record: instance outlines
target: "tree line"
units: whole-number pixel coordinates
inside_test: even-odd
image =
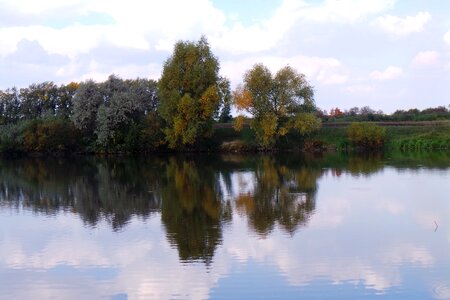
[[[420,110],[416,108],[405,110],[397,110],[391,114],[387,114],[380,110],[376,111],[368,106],[361,107],[354,107],[347,110],[342,110],[336,107],[331,109],[330,112],[320,110],[319,115],[323,121],[337,122],[341,121],[345,122],[384,121],[427,121],[450,120],[450,104],[448,107],[442,106]]]
[[[229,80],[219,74],[220,66],[218,58],[213,54],[206,38],[202,37],[199,41],[180,41],[176,43],[172,54],[164,63],[159,81],[141,78],[124,80],[113,74],[103,82],[87,81],[58,85],[52,82],[33,84],[25,88],[10,88],[0,92],[0,152],[139,152],[169,150],[207,150],[217,146],[220,141],[213,138],[215,123],[230,122],[233,118],[235,131],[241,131],[244,124],[248,124],[256,147],[263,149],[282,147],[303,139],[320,128],[322,121],[359,121],[402,120],[421,120],[430,116],[450,119],[449,109],[442,107],[420,111],[416,110],[398,111],[389,116],[366,107],[354,108],[343,112],[337,107],[328,114],[317,109],[314,99],[314,90],[303,74],[288,65],[273,74],[264,64],[256,64],[243,75],[243,81],[232,92]],[[238,114],[234,119],[231,115],[231,107],[235,107]]]
[[[175,44],[173,54],[165,61],[160,81],[139,78],[126,81],[113,74],[106,81],[98,83],[91,80],[58,86],[52,82],[44,82],[20,89],[10,88],[0,92],[0,151],[47,152],[64,151],[113,152],[118,151],[137,152],[167,149],[181,150],[198,149],[208,145],[214,130],[214,123],[231,121],[231,105],[248,113],[254,120],[251,125],[260,146],[264,148],[273,147],[279,138],[294,130],[304,133],[317,129],[320,123],[313,113],[315,109],[312,89],[304,75],[289,67],[282,68],[274,77],[263,64],[257,64],[244,75],[244,83],[232,92],[229,80],[219,74],[220,67],[218,58],[213,54],[206,38],[202,37],[198,42],[182,41]],[[237,117],[236,129],[242,119]]]

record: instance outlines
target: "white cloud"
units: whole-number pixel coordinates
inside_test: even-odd
[[[198,38],[202,32],[207,35],[214,32],[221,32],[226,19],[222,12],[217,9],[207,0],[182,1],[168,1],[160,2],[156,5],[153,1],[143,1],[131,0],[126,2],[120,1],[111,1],[95,0],[90,2],[86,1],[73,1],[72,5],[79,7],[80,17],[87,12],[101,13],[112,17],[116,24],[104,25],[88,25],[74,24],[61,28],[54,28],[49,25],[36,24],[31,26],[13,27],[4,27],[0,29],[0,56],[13,52],[18,42],[23,39],[37,40],[49,53],[68,54],[73,56],[91,50],[100,43],[106,41],[114,45],[142,49],[149,49],[153,48],[171,50],[175,41],[182,38]],[[63,9],[63,4],[59,4],[54,1],[47,1],[42,6],[42,10],[50,10],[55,7]],[[22,3],[18,9],[28,12],[25,7]],[[70,4],[64,3],[65,7],[70,8]]]
[[[450,30],[448,31],[444,34],[443,39],[446,44],[450,45]]]
[[[230,79],[234,85],[242,81],[243,74],[255,64],[258,63],[262,63],[268,67],[274,73],[284,66],[289,65],[298,71],[306,75],[308,80],[315,81],[325,85],[340,84],[345,82],[349,79],[347,73],[339,60],[331,57],[318,57],[299,55],[290,57],[268,56],[256,56],[240,60],[226,61],[222,62],[222,73]]]
[[[21,41],[25,39],[32,41],[36,41],[48,52],[63,55],[67,55],[72,57],[81,53],[85,53],[93,48],[106,39],[116,42],[120,41],[124,43],[129,43],[133,44],[129,37],[122,41],[120,32],[118,36],[114,37],[114,30],[109,26],[97,25],[95,26],[74,26],[58,29],[42,26],[13,27],[0,29],[0,55],[5,55],[13,53],[17,48],[17,44]]]
[[[254,52],[266,50],[273,48],[285,35],[298,19],[297,12],[296,14],[298,8],[303,6],[300,1],[284,1],[282,5],[278,8],[270,19],[247,26],[243,26],[239,21],[234,21],[232,26],[228,28],[222,25],[222,29],[213,36],[212,42],[217,48],[230,51],[234,53],[250,52]]]
[[[238,22],[234,22],[231,28],[222,27],[222,31],[216,34],[213,39],[213,44],[222,49],[236,53],[261,51],[271,49],[277,45],[296,22],[328,22],[351,23],[364,18],[369,15],[379,13],[393,6],[394,0],[343,0],[339,1],[333,0],[327,0],[319,4],[310,4],[302,0],[284,0],[282,4],[271,18],[265,21],[251,25],[247,27]],[[341,82],[345,79],[342,77],[333,79],[333,82]]]
[[[352,94],[364,94],[369,93],[374,91],[374,86],[366,84],[358,84],[354,85],[351,85],[343,89],[345,91]]]
[[[253,52],[257,52],[271,49],[282,39],[287,30],[279,27],[272,27],[267,24],[257,24],[246,27],[240,23],[236,23],[231,29],[227,29],[219,33],[213,35],[211,39],[211,43],[214,48],[227,51],[235,54],[239,54]],[[172,43],[169,47],[173,47]]]
[[[297,22],[328,22],[351,23],[366,17],[369,15],[379,13],[393,6],[394,0],[343,0],[339,1],[333,0],[327,0],[319,4],[310,4],[302,0],[284,0],[282,4],[270,19],[246,27],[235,21],[230,29],[223,26],[221,31],[214,35],[212,40],[214,45],[221,49],[230,51],[234,53],[253,52],[261,51],[270,49],[276,46],[293,26]],[[345,79],[342,77],[333,79],[333,82],[341,82]]]
[[[169,56],[175,42],[179,40],[197,40],[202,33],[208,38],[214,52],[219,56],[224,73],[236,82],[241,81],[243,72],[256,62],[262,62],[276,69],[288,64],[305,73],[317,88],[317,101],[323,105],[332,98],[336,101],[352,101],[353,94],[372,92],[374,88],[352,77],[357,73],[369,74],[373,70],[358,61],[367,60],[367,52],[381,54],[373,59],[380,66],[401,65],[395,61],[397,50],[411,57],[422,49],[424,35],[416,36],[417,40],[408,41],[408,49],[401,49],[405,45],[382,44],[383,37],[367,30],[372,20],[379,19],[374,23],[396,36],[428,29],[432,12],[435,19],[441,18],[442,12],[418,8],[408,18],[403,6],[395,6],[396,0],[281,0],[276,8],[264,11],[264,17],[253,15],[253,11],[242,12],[240,5],[233,8],[233,13],[223,10],[212,0],[175,1],[103,0],[45,0],[37,2],[32,0],[0,0],[0,70],[0,88],[29,85],[32,81],[50,80],[61,83],[74,79],[91,77],[101,80],[113,72],[122,77],[133,76],[158,77],[163,60]],[[38,43],[47,54],[63,56],[68,62],[58,62],[51,66],[39,59],[34,65],[26,64],[19,58],[20,42],[25,40]],[[429,38],[445,41],[439,46],[450,45],[450,27],[438,28],[439,24],[435,23]],[[449,70],[447,52],[436,45],[433,49],[440,52],[440,62]],[[409,104],[422,108],[422,97],[408,97]],[[440,94],[446,94],[445,85],[440,85]],[[373,92],[373,99],[366,97],[367,102],[380,97]],[[90,65],[91,60],[97,61],[98,65]],[[386,47],[386,52],[380,51],[380,47]],[[338,86],[346,82],[348,87]]]
[[[284,0],[271,18],[245,26],[238,20],[227,19],[226,15],[207,0],[180,1],[170,0],[161,2],[132,0],[127,1],[85,0],[74,0],[66,1],[46,0],[38,4],[30,0],[24,1],[7,1],[8,5],[23,13],[36,16],[45,12],[50,12],[57,9],[75,11],[78,16],[83,16],[93,12],[110,16],[116,24],[104,25],[81,25],[76,23],[63,28],[55,28],[37,23],[32,26],[5,28],[0,29],[0,55],[13,52],[18,42],[23,39],[36,40],[50,53],[74,55],[88,51],[103,41],[107,41],[115,45],[144,49],[171,50],[176,40],[198,38],[201,32],[209,37],[216,48],[234,53],[253,52],[268,50],[276,46],[297,21],[352,23],[369,15],[381,12],[393,6],[394,0],[327,0],[319,4],[310,4],[302,0]]]
[[[70,79],[67,81],[73,81],[77,82],[86,80],[91,79],[95,81],[100,82],[104,81],[112,74],[120,74],[120,77],[125,78],[134,78],[138,77],[143,78],[150,78],[156,80],[159,78],[163,67],[159,64],[147,64],[143,65],[127,64],[122,65],[118,66],[113,66],[101,65],[94,61],[89,64],[88,70],[81,75],[77,75],[79,70],[75,69],[71,69],[69,65],[67,68],[64,67],[58,70],[59,76],[63,76]]]
[[[373,79],[381,81],[397,79],[398,78],[403,74],[403,70],[399,67],[395,66],[389,66],[383,71],[377,71],[379,70],[373,71],[369,76]]]
[[[391,34],[398,36],[410,35],[408,34],[422,32],[426,23],[431,20],[431,15],[427,12],[420,12],[415,16],[408,16],[403,18],[396,16],[389,15],[381,16],[376,19],[375,25],[379,27],[383,30]]]
[[[420,67],[433,66],[438,65],[439,61],[440,55],[437,51],[435,51],[429,50],[431,51],[426,51],[420,52],[413,58],[412,62],[412,66],[416,67]]]
[[[308,4],[304,1],[292,1],[286,0],[287,3],[298,3],[299,13],[302,19],[321,22],[331,22],[352,23],[362,19],[370,15],[380,13],[390,8],[392,8],[395,2],[394,0],[326,0],[320,4],[316,5]]]

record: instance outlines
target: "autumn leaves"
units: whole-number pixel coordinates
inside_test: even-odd
[[[174,54],[166,61],[161,79],[159,83],[159,90],[161,98],[161,115],[167,123],[165,130],[166,140],[171,148],[194,146],[199,140],[210,137],[212,132],[212,125],[222,109],[222,114],[228,110],[231,101],[240,114],[235,118],[234,127],[237,131],[241,130],[248,117],[250,126],[255,133],[259,146],[263,148],[270,148],[274,146],[279,138],[285,136],[291,131],[296,131],[302,135],[308,134],[320,128],[320,121],[313,113],[315,107],[313,97],[313,90],[307,81],[304,75],[288,66],[281,69],[274,75],[262,64],[258,64],[245,73],[243,84],[237,86],[234,92],[230,95],[228,80],[219,76],[219,63],[217,58],[213,55],[205,38],[201,38],[198,42],[178,42],[175,46]]]

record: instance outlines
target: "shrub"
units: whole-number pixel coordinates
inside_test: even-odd
[[[47,119],[39,119],[29,122],[23,131],[23,146],[25,151],[30,152],[52,152],[50,153],[72,151],[76,149],[77,145],[76,141],[78,140],[79,135],[76,129],[70,121],[58,118],[51,118]]]
[[[25,129],[29,126],[30,121],[22,121],[14,124],[12,123],[5,125],[0,125],[0,152],[19,152],[23,151],[23,133]]]
[[[347,132],[347,136],[349,141],[351,145],[358,148],[369,149],[379,149],[383,147],[385,142],[386,132],[385,128],[383,128],[372,123],[368,123],[354,122],[348,127]]]

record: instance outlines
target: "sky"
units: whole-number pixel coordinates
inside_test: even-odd
[[[164,62],[171,54],[175,43],[180,40],[198,40],[202,35],[206,36],[221,65],[221,75],[228,77],[234,87],[242,81],[242,75],[256,63],[263,63],[274,73],[279,69],[288,65],[305,74],[315,89],[315,99],[318,107],[327,110],[336,107],[343,109],[366,106],[389,113],[397,109],[424,108],[450,105],[450,1],[444,0],[236,0],[166,0],[162,1],[116,0],[0,0],[0,89],[11,87],[25,87],[32,83],[51,81],[60,84],[91,79],[102,82],[112,73],[124,78],[149,78],[157,80],[160,76]]]

